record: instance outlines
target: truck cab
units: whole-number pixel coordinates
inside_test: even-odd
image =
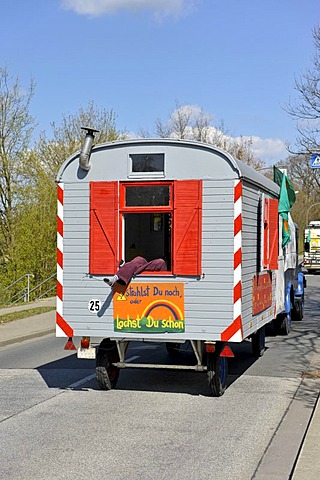
[[[320,221],[311,221],[308,226],[305,230],[304,235],[304,267],[307,269],[308,273],[312,273],[320,269]]]

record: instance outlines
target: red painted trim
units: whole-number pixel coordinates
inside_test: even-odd
[[[57,225],[57,231],[63,238],[63,222],[58,216]]]
[[[57,262],[59,266],[63,269],[63,254],[58,248],[57,250]]]
[[[63,298],[63,287],[59,281],[57,281],[56,284],[56,290],[57,296],[61,301]]]
[[[235,284],[234,291],[234,303],[241,298],[242,290],[242,285],[240,280],[236,286]]]
[[[234,221],[234,235],[237,235],[242,229],[242,215],[240,214]]]
[[[236,202],[240,197],[241,199],[242,193],[242,183],[241,181],[235,186],[234,191],[234,202]]]
[[[240,248],[236,253],[235,251],[234,258],[234,269],[236,269],[240,264],[241,266],[242,260],[242,249]]]
[[[58,200],[63,206],[64,198],[64,192],[62,188],[60,188],[62,187],[58,185]]]
[[[171,212],[173,209],[173,193],[172,188],[174,182],[162,181],[155,182],[124,182],[120,183],[120,208],[121,212],[132,213],[143,213],[164,212]],[[169,205],[161,206],[126,206],[125,202],[126,196],[126,189],[132,187],[152,187],[154,186],[168,186],[170,189],[169,201]]]
[[[61,316],[57,311],[56,316],[56,322],[57,324],[66,335],[68,337],[73,337],[74,335],[74,331],[70,326]]]
[[[224,341],[229,341],[232,336],[240,330],[242,329],[242,324],[241,315],[234,320],[234,321],[227,329],[222,332],[221,336],[221,340]]]
[[[122,259],[125,255],[123,243],[124,234],[123,229],[124,228],[123,215],[125,213],[173,213],[173,189],[174,181],[159,181],[149,182],[142,181],[138,182],[120,182],[119,195],[119,248],[120,256]],[[170,190],[169,201],[169,205],[165,206],[125,206],[126,187],[134,187],[169,186]],[[147,272],[148,275],[152,272]]]
[[[161,213],[170,212],[174,209],[170,206],[148,206],[150,207],[142,206],[137,206],[135,207],[129,206],[127,207],[121,207],[121,211],[124,213],[155,213],[153,212]]]

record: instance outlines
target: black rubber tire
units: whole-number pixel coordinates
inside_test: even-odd
[[[97,382],[99,386],[102,390],[109,390],[115,388],[118,380],[119,374],[119,368],[113,365],[112,366],[112,362],[119,362],[119,357],[117,348],[115,342],[108,339],[104,339],[100,344],[97,351],[96,362],[96,376]]]
[[[277,328],[277,321],[278,320],[274,319],[272,321],[265,325],[265,332],[266,336],[277,336],[278,333]]]
[[[276,320],[277,320],[277,330],[278,334],[282,335],[286,335],[285,336],[289,334],[291,330],[291,318],[288,318],[288,314],[284,313],[286,314],[279,314]]]
[[[252,352],[255,357],[262,357],[265,351],[265,326],[263,326],[254,333],[251,337]]]
[[[302,321],[303,317],[303,305],[301,301],[296,301],[294,307],[292,311],[292,317],[291,317],[293,321]]]
[[[215,351],[217,352],[207,354],[207,375],[209,386],[214,397],[218,397],[223,395],[226,389],[227,385],[227,380],[228,366],[227,357],[221,357],[220,354],[221,348]]]

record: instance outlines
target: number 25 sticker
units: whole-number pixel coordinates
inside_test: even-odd
[[[99,311],[101,307],[101,301],[97,299],[93,299],[88,302],[88,309],[91,313],[95,313]]]

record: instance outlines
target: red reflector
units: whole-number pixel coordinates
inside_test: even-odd
[[[205,346],[207,354],[208,353],[214,353],[215,351],[215,344],[206,344]]]
[[[64,348],[66,350],[76,350],[76,348],[73,342],[72,337],[69,337],[67,342]]]
[[[82,337],[81,341],[80,345],[81,343],[81,348],[89,348],[90,344],[90,337]]]
[[[225,345],[225,346],[222,351],[221,350],[220,356],[225,357],[234,357],[234,355],[229,345]]]

